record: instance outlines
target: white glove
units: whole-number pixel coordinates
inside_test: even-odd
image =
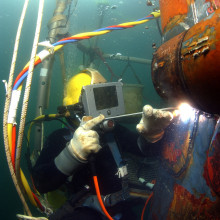
[[[158,141],[162,138],[164,133],[164,129],[169,125],[173,118],[173,114],[171,112],[167,111],[163,111],[158,109],[154,109],[149,105],[145,105],[143,108],[143,113],[142,118],[138,125],[136,127],[139,133],[148,141],[152,143],[154,143]]]
[[[75,132],[73,137],[70,142],[71,143],[67,146],[71,154],[78,159],[82,161],[87,161],[87,159],[90,153],[96,153],[102,148],[99,144],[99,136],[97,132],[92,130],[91,129],[98,124],[103,121],[105,117],[103,117],[105,116],[100,114],[99,116],[91,119],[92,118],[90,117],[84,117],[82,118],[82,122],[80,126]],[[89,118],[91,120],[86,120]]]

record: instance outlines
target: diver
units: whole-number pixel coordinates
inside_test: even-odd
[[[141,215],[133,210],[135,206],[143,206],[143,199],[130,197],[129,192],[130,186],[139,188],[138,192],[151,190],[144,187],[140,182],[136,184],[128,177],[129,173],[132,168],[131,162],[136,162],[132,172],[138,181],[137,169],[138,163],[141,167],[142,171],[146,171],[144,176],[148,175],[148,170],[143,166],[146,156],[153,157],[161,152],[159,144],[164,134],[164,129],[169,125],[173,118],[172,113],[154,109],[150,106],[145,106],[143,118],[137,127],[140,132],[141,136],[136,132],[133,132],[118,124],[114,128],[110,133],[114,135],[115,142],[119,150],[115,158],[109,147],[112,143],[107,134],[98,134],[94,128],[104,120],[104,116],[100,115],[94,118],[82,117],[80,124],[75,118],[68,118],[69,123],[73,129],[59,129],[54,132],[47,138],[42,151],[35,165],[32,170],[32,175],[35,186],[40,193],[46,193],[49,202],[52,201],[56,210],[48,219],[106,219],[106,218],[97,200],[92,180],[93,173],[91,169],[90,156],[92,155],[95,160],[94,163],[100,184],[100,190],[104,201],[111,216],[117,219],[139,219]],[[87,69],[89,71],[75,75],[69,81],[66,88],[66,96],[63,101],[64,106],[79,104],[82,87],[87,85],[107,82],[104,78],[98,71],[91,69]],[[128,176],[126,173],[124,178],[120,178],[117,171],[117,164],[121,163],[128,167]],[[125,157],[127,159],[117,162],[116,158]],[[143,144],[148,150],[143,149]],[[60,203],[65,203],[62,207]],[[113,146],[114,150],[117,147]]]
[[[112,132],[117,140],[122,157],[128,152],[131,157],[137,155],[134,161],[143,161],[151,155],[158,157],[158,167],[154,185],[144,213],[145,219],[194,219],[199,218],[204,219],[208,216],[212,219],[218,219],[220,215],[219,206],[220,190],[219,186],[220,176],[219,168],[220,136],[220,124],[219,115],[205,112],[187,105],[183,105],[176,111],[171,112],[154,109],[148,105],[143,107],[143,116],[137,127],[138,133],[130,131],[118,124]],[[100,179],[100,186],[103,197],[115,194],[119,195],[112,206],[107,207],[110,214],[116,219],[138,219],[137,214],[132,212],[135,205],[143,204],[143,200],[126,198],[118,192],[123,192],[123,185],[116,175],[117,167],[103,135],[99,135],[91,129],[105,118],[101,115],[86,122],[82,122],[73,134],[68,130],[58,130],[49,137],[41,154],[33,170],[33,178],[37,188],[40,192],[45,193],[59,188],[65,183],[69,188],[70,198],[68,208],[64,207],[57,210],[49,219],[65,219],[68,215],[75,219],[106,219],[96,199],[92,181],[92,174],[88,160],[90,155],[95,153],[95,164],[97,175]],[[143,163],[142,165],[143,171],[149,172],[153,167]],[[140,178],[140,167],[134,169],[136,178]],[[69,99],[76,97],[72,92]],[[130,159],[126,157],[129,169]],[[80,96],[81,89],[79,85],[78,95]],[[75,86],[69,86],[71,91]],[[87,140],[92,144],[87,146]],[[79,82],[86,82],[80,78]],[[90,77],[87,83],[91,83]],[[169,100],[173,102],[172,96]],[[76,98],[76,103],[80,100]],[[178,103],[182,100],[176,100]]]

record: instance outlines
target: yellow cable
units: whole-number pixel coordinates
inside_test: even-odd
[[[20,90],[21,92],[22,88],[23,82],[22,82],[17,89],[18,90]]]
[[[131,26],[141,24],[146,22],[152,19],[148,19],[146,20],[136,21],[130,22],[119,24],[121,26]]]
[[[10,153],[11,155],[12,149],[12,131],[13,125],[11,124],[7,124],[8,136],[8,140]]]
[[[82,37],[89,36],[89,37],[101,35],[105,34],[110,32],[110,30],[102,30],[104,31],[92,32],[88,32],[77,34],[70,37]]]
[[[156,18],[160,17],[161,13],[160,15],[160,10],[150,13]]]
[[[35,62],[40,59],[36,54],[35,61],[33,62]],[[25,69],[28,65],[29,67],[30,62],[30,60],[25,66],[23,69]]]
[[[31,123],[29,127],[27,135],[28,143],[29,143],[31,131],[32,127],[36,122],[44,119],[45,117],[45,115],[41,115],[37,117],[31,122]],[[56,118],[57,116],[57,114],[50,114],[48,115],[47,116],[47,117],[52,118]]]
[[[62,48],[64,45],[58,45],[54,47],[54,52],[55,52]]]
[[[32,191],[24,174],[21,168],[20,170],[21,180],[26,192],[29,199],[33,206],[34,205],[36,207],[38,207],[36,202],[32,194]]]
[[[22,170],[20,168],[20,171],[22,183],[24,187],[30,201],[33,205],[37,207],[37,203],[36,203],[34,198],[32,194],[32,192],[28,183],[24,175]],[[12,131],[13,125],[11,124],[7,124],[8,130],[8,140],[10,152],[11,155],[12,149]]]

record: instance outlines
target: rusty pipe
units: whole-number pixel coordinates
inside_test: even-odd
[[[220,101],[219,97],[220,93],[219,85],[220,79],[220,9],[217,9],[214,13],[204,19],[189,29],[174,37],[160,46],[154,54],[152,62],[152,79],[156,90],[163,98],[171,100],[186,101],[190,102],[194,106],[206,112],[220,114]]]

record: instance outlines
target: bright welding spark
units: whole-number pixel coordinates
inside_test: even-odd
[[[187,122],[189,119],[193,119],[195,117],[195,113],[194,110],[189,104],[185,103],[181,103],[179,107],[178,106],[178,110],[176,110],[175,114],[180,116],[180,117],[183,122]]]

